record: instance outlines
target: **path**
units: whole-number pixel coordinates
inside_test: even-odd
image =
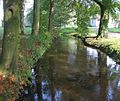
[[[120,38],[120,33],[118,33],[108,32],[108,37],[111,38]]]

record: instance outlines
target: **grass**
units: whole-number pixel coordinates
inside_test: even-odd
[[[109,32],[120,33],[120,28],[108,28],[108,30]]]
[[[63,34],[71,36],[76,35],[78,34],[79,36],[79,32],[77,32],[77,28],[71,27],[67,27],[69,28],[61,28],[59,31],[60,34]],[[96,36],[96,29],[94,28],[89,27],[89,31],[88,36]]]
[[[62,28],[60,29],[60,33],[64,34],[75,33],[76,31],[76,29],[71,27],[67,27],[69,28]]]

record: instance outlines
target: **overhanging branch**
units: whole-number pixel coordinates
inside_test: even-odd
[[[102,2],[101,2],[98,0],[91,0],[93,1],[99,5],[100,7],[103,6]]]

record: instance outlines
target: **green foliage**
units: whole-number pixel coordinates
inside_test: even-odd
[[[52,42],[53,38],[53,35],[47,32],[43,34],[41,34],[38,36],[31,36],[26,38],[22,38],[21,41],[20,49],[19,58],[19,68],[20,80],[24,82],[25,84],[26,82],[29,83],[28,77],[31,77],[31,68],[35,67],[35,63],[37,63],[38,59],[40,59],[44,53],[50,46]]]
[[[48,20],[49,14],[48,10],[46,10],[43,8],[41,8],[40,21],[40,32],[42,33],[46,33],[44,32],[48,31]]]
[[[31,36],[28,40],[28,44],[27,42],[29,51],[31,51],[31,53],[30,57],[28,57],[29,62],[28,60],[29,63],[27,63],[31,65],[29,66],[33,66],[34,64],[35,63],[36,63],[38,59],[42,57],[43,53],[45,52],[48,47],[50,47],[50,45],[52,42],[52,38],[53,38],[51,34],[47,32],[43,34],[41,34],[38,36]]]
[[[41,1],[40,2],[40,33],[46,33],[44,32],[48,31],[48,22],[49,12],[49,8],[48,4],[49,6],[49,1],[47,0],[43,0]],[[28,23],[28,24],[32,25],[33,21],[33,8],[34,7],[30,8],[28,12],[29,12],[26,17],[26,19]]]
[[[70,3],[69,2],[68,0],[60,0],[62,1],[58,0],[55,0],[54,7],[54,26],[56,27],[60,27],[64,26],[68,24],[68,20],[69,20],[71,16],[70,15],[70,11],[69,7],[66,6]]]
[[[90,7],[89,10],[90,16],[95,17],[93,16],[97,16],[95,15],[100,13],[100,9],[99,6],[94,3],[90,3]]]
[[[75,6],[74,7],[76,12],[77,18],[77,23],[78,29],[77,30],[80,34],[82,36],[86,36],[87,35],[89,31],[88,27],[89,23],[89,10],[87,8],[87,3],[86,5],[84,1],[80,2],[76,2]]]
[[[120,1],[116,0],[93,0],[99,7],[101,12],[100,15],[101,16],[100,19],[100,23],[98,36],[102,36],[102,34],[104,34],[108,27],[109,18],[110,16],[114,19],[118,19],[119,18],[119,14],[118,11],[120,11]]]

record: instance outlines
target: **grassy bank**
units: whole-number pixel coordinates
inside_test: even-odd
[[[46,32],[46,33],[41,34],[38,36],[31,36],[27,38],[22,38],[21,40],[20,47],[20,51],[19,56],[20,54],[19,60],[20,64],[19,62],[20,66],[18,67],[23,68],[21,72],[23,75],[22,74],[23,78],[22,76],[23,80],[25,78],[27,78],[31,76],[31,68],[35,67],[35,63],[37,63],[38,59],[40,59],[47,49],[51,46],[53,38],[53,35],[50,33]]]
[[[93,39],[95,40],[91,39],[87,39],[86,41],[88,45],[96,48],[99,49],[104,52],[108,55],[112,57],[114,59],[115,59],[116,62],[120,63],[120,38],[114,38],[106,39],[105,38],[97,40]]]
[[[30,82],[28,78],[31,78],[32,72],[32,70],[31,69],[35,67],[35,64],[42,56],[51,45],[52,44],[53,36],[51,33],[46,32],[44,33],[43,33],[37,36],[30,36],[30,35],[26,37],[25,35],[25,37],[21,37],[19,46],[18,59],[17,63],[18,65],[17,69],[14,70],[15,73],[12,73],[8,71],[7,74],[8,75],[10,76],[6,76],[3,78],[2,79],[0,83],[0,99],[2,99],[4,97],[4,92],[2,91],[6,91],[7,96],[8,97],[4,99],[6,99],[10,98],[11,99],[17,97],[17,95],[19,92],[19,88],[23,88],[23,85],[27,86],[27,85],[31,84],[31,80]],[[1,88],[2,88],[4,89],[1,90]],[[11,80],[12,77],[12,82]],[[15,100],[10,100],[13,101]],[[2,94],[3,96],[1,96]]]

